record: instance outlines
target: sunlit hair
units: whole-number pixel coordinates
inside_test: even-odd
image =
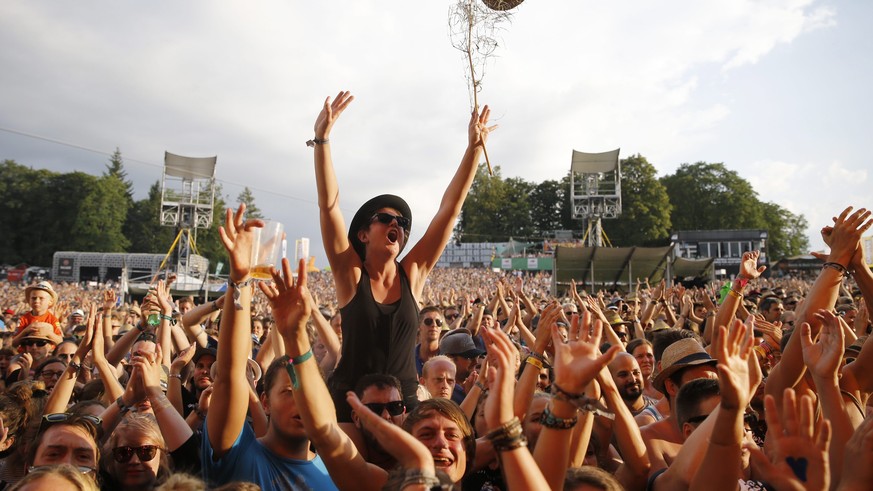
[[[116,471],[118,467],[112,456],[112,449],[117,448],[123,434],[128,440],[141,438],[149,444],[154,445],[160,448],[156,458],[160,459],[156,482],[162,482],[169,476],[171,471],[169,455],[166,449],[166,445],[155,417],[147,413],[135,413],[131,412],[119,423],[105,444],[103,468],[107,469],[112,476],[117,479]]]
[[[419,402],[418,405],[407,417],[402,427],[411,434],[414,426],[418,423],[437,415],[443,416],[455,423],[463,434],[463,444],[466,454],[466,468],[464,474],[465,476],[471,472],[475,458],[475,453],[476,443],[473,429],[465,414],[456,403],[448,399],[440,398],[434,398]]]
[[[579,487],[584,487],[583,489],[595,488],[604,491],[623,491],[624,487],[610,474],[601,468],[592,466],[581,466],[583,467],[569,468],[565,476],[564,487],[565,491],[573,491]]]
[[[22,489],[29,484],[35,484],[40,480],[51,475],[65,480],[78,491],[98,491],[99,489],[94,480],[88,477],[76,468],[68,464],[59,464],[61,465],[50,466],[32,471],[7,489],[10,491],[14,491]],[[41,488],[45,488],[44,484]]]
[[[50,428],[58,426],[68,426],[78,428],[86,433],[92,440],[95,446],[95,464],[100,462],[100,449],[98,443],[100,439],[100,429],[90,419],[86,418],[79,414],[69,414],[69,416],[65,421],[47,424],[40,424],[35,438],[31,441],[27,441],[26,462],[27,467],[33,465],[37,452],[43,441],[45,434]]]
[[[206,483],[198,477],[190,474],[182,473],[174,473],[162,484],[156,488],[156,491],[207,491]]]

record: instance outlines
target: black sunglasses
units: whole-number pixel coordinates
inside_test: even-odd
[[[392,221],[396,220],[398,225],[405,230],[409,231],[411,224],[410,219],[406,217],[385,213],[379,212],[381,213],[375,213],[371,218],[370,223],[377,221],[383,224],[389,225]]]
[[[456,319],[460,317],[460,314],[456,313],[452,313],[454,314],[446,314],[445,316],[447,320],[452,320]]]
[[[153,445],[146,445],[138,447],[125,446],[117,447],[112,449],[114,460],[119,463],[125,463],[129,462],[135,453],[140,461],[141,462],[147,462],[152,460],[156,455],[160,447]]]
[[[699,424],[703,422],[709,415],[710,414],[702,414],[704,415],[700,415],[692,417],[687,419],[686,422],[690,424]]]
[[[423,322],[426,326],[430,327],[436,324],[437,327],[442,327],[443,323],[442,319],[438,318],[425,318]]]
[[[34,346],[42,347],[46,346],[49,342],[50,341],[44,340],[40,340],[28,339],[30,340],[26,340],[21,343],[24,346]]]
[[[387,403],[365,403],[364,405],[376,414],[381,415],[385,409],[387,409],[389,416],[398,416],[404,413],[405,407],[404,403],[401,401],[392,401]]]

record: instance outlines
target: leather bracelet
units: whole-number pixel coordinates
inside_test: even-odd
[[[123,400],[123,396],[119,396],[116,400],[116,404],[119,409],[119,414],[122,415],[126,414],[131,408],[131,406],[128,406],[124,404]]]
[[[405,489],[406,486],[415,484],[424,485],[429,489],[436,487],[439,489],[440,483],[433,470],[426,472],[422,469],[406,469],[404,473],[404,477],[402,482],[398,489]]]
[[[306,142],[306,146],[309,147],[315,147],[315,145],[323,145],[329,143],[329,139],[327,138],[323,139],[319,139],[314,137],[313,138],[307,141]]]
[[[844,266],[836,262],[826,262],[823,264],[823,268],[829,268],[833,269],[837,271],[844,276],[848,274],[848,269]]]

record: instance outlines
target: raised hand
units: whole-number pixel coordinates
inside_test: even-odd
[[[282,258],[282,275],[274,268],[272,272],[273,284],[259,283],[260,288],[267,298],[272,308],[273,316],[278,332],[287,340],[298,338],[307,337],[305,326],[310,317],[312,308],[309,299],[309,293],[306,284],[306,271],[304,259],[299,261],[297,280],[294,280],[288,259]]]
[[[839,263],[844,267],[848,265],[857,248],[861,237],[873,224],[873,220],[868,220],[872,212],[862,208],[850,214],[853,208],[848,206],[839,216],[834,218],[834,225],[829,231],[825,241],[831,248],[828,260]],[[824,237],[827,228],[822,231]]]
[[[765,415],[768,427],[768,444],[772,444],[769,451],[769,459],[756,445],[747,444],[746,449],[750,451],[752,459],[756,462],[764,480],[780,490],[815,491],[828,489],[830,482],[830,469],[828,455],[831,434],[829,421],[823,418],[815,426],[814,421],[812,399],[807,395],[796,401],[794,389],[785,389],[781,418],[775,399],[770,395],[765,396]]]
[[[584,312],[582,316],[573,315],[570,322],[569,339],[565,343],[556,326],[552,325],[552,341],[555,351],[554,371],[555,375],[555,383],[568,393],[580,394],[603,367],[613,360],[620,350],[620,346],[612,346],[607,353],[601,355],[599,349],[602,333],[602,322],[598,320],[593,322],[590,312]]]
[[[717,368],[721,393],[721,406],[727,409],[744,410],[749,403],[753,395],[753,389],[750,376],[749,359],[752,354],[752,345],[753,339],[746,335],[747,327],[738,320],[734,320],[729,330],[723,326],[719,326],[720,336],[716,339],[714,351],[718,360]]]
[[[347,91],[340,91],[332,102],[329,96],[326,98],[322,109],[314,125],[315,137],[318,139],[327,139],[334,124],[342,113],[355,98]]]
[[[499,329],[493,328],[483,329],[483,335],[485,339],[491,365],[487,370],[487,375],[489,391],[489,395],[485,403],[485,418],[489,429],[494,429],[510,421],[514,416],[513,411],[515,359],[518,353],[507,335]]]
[[[810,325],[805,322],[801,325],[801,340],[803,359],[808,368],[813,376],[823,380],[832,380],[836,382],[840,365],[844,351],[844,333],[837,317],[831,312],[824,310],[820,310],[814,314],[822,323],[822,327],[818,341],[814,343],[811,337]]]
[[[748,279],[754,279],[759,277],[765,271],[767,267],[763,265],[758,268],[757,263],[760,255],[760,251],[755,251],[745,252],[742,257],[740,265],[739,275]]]
[[[132,358],[131,363],[134,367],[134,373],[138,373],[143,390],[153,394],[161,392],[160,377],[162,370],[159,362],[162,358],[161,347],[158,343],[155,353],[146,352],[142,352]]]
[[[178,353],[171,363],[170,372],[176,374],[180,373],[188,363],[192,360],[195,353],[197,344],[196,343],[190,345]]]
[[[243,221],[246,206],[243,202],[234,214],[231,209],[226,209],[225,225],[219,228],[219,233],[230,260],[230,278],[234,283],[238,283],[249,278],[250,274],[252,249],[254,239],[252,229],[263,227],[265,222],[258,219]]]
[[[468,142],[470,147],[484,146],[490,133],[498,128],[499,125],[487,126],[490,115],[490,109],[488,105],[485,105],[480,114],[477,107],[472,111],[468,131]]]
[[[162,312],[166,315],[170,315],[174,310],[169,284],[163,280],[158,280],[155,290],[155,299]]]
[[[104,310],[109,310],[114,308],[117,301],[116,294],[114,290],[104,290],[102,294],[102,301]]]

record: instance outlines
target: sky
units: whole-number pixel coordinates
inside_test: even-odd
[[[247,185],[266,217],[283,222],[290,238],[309,237],[317,266],[327,266],[320,240],[312,151],[303,143],[313,136],[313,124],[325,98],[347,89],[356,97],[329,135],[347,223],[362,202],[380,193],[395,193],[408,199],[414,216],[413,242],[424,232],[466,147],[466,128],[471,107],[462,53],[453,48],[449,33],[450,0],[262,1],[115,1],[1,2],[0,10],[0,158],[59,172],[103,173],[110,154],[119,147],[138,200],[161,178],[164,151],[192,157],[217,156],[216,176],[231,204]],[[561,178],[569,169],[572,150],[599,152],[620,148],[622,157],[641,153],[665,176],[684,163],[721,162],[752,183],[761,200],[774,202],[807,218],[812,249],[824,248],[817,231],[847,205],[871,206],[871,165],[867,162],[873,98],[865,95],[873,85],[872,36],[873,2],[842,0],[687,0],[600,2],[585,0],[526,0],[512,12],[511,23],[495,35],[499,45],[487,63],[479,101],[492,107],[492,120],[501,126],[488,141],[488,156],[504,177],[519,177],[532,182]]]

